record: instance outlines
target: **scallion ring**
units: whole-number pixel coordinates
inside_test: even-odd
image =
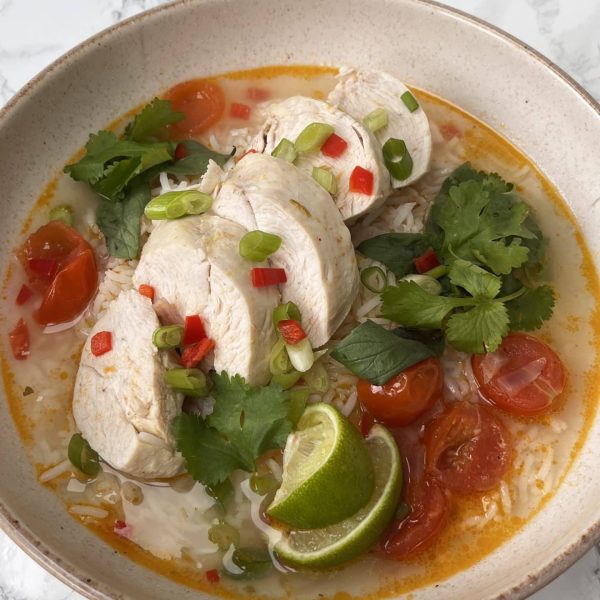
[[[77,433],[70,438],[67,452],[69,461],[80,471],[85,474],[94,477],[100,472],[100,465],[98,453],[92,449],[89,443],[83,438],[81,434]]]
[[[401,99],[404,104],[411,113],[415,111],[419,108],[419,104],[413,95],[410,91],[407,91],[401,95]]]
[[[305,153],[314,152],[320,149],[329,136],[334,132],[334,128],[330,125],[325,123],[313,122],[305,127],[298,136],[295,142],[295,148],[298,153]]]
[[[314,353],[308,337],[307,337],[295,344],[286,344],[285,346],[291,363],[294,369],[301,373],[305,373],[314,365]]]
[[[317,361],[313,365],[303,376],[304,381],[310,390],[310,391],[323,394],[329,389],[329,379],[328,374],[321,361]]]
[[[269,358],[270,371],[272,375],[280,375],[289,372],[291,369],[291,363],[288,356],[283,339],[280,337],[271,350]]]
[[[360,278],[363,285],[370,291],[374,293],[381,293],[387,288],[387,277],[383,270],[379,267],[375,266],[371,266],[362,270],[360,274]]]
[[[335,176],[329,169],[322,167],[313,167],[312,172],[312,176],[314,180],[318,183],[328,192],[332,195],[335,195],[337,192],[337,182]]]
[[[277,383],[281,385],[284,390],[286,390],[294,386],[301,378],[304,373],[294,370],[286,373],[278,374],[272,376],[272,381]]]
[[[413,168],[413,162],[409,152],[404,141],[394,138],[390,138],[385,143],[382,148],[384,163],[389,172],[394,179],[401,181],[405,180],[411,175]]]
[[[52,208],[49,215],[51,221],[56,220],[61,221],[67,225],[72,226],[74,221],[73,216],[73,208],[69,205],[60,205]]]
[[[165,382],[169,387],[175,391],[179,392],[186,396],[197,397],[205,397],[208,393],[208,386],[205,374],[200,369],[188,369],[180,368],[167,370],[164,376]]]
[[[239,252],[242,257],[253,262],[263,262],[281,246],[282,240],[279,236],[258,230],[246,233],[239,242]]]
[[[366,127],[372,132],[374,133],[387,126],[388,122],[388,114],[386,110],[382,108],[379,108],[374,110],[366,116],[364,117],[363,122]]]
[[[294,163],[298,155],[298,153],[295,147],[293,142],[283,137],[279,143],[271,153],[273,157],[280,158],[290,163]]]
[[[212,204],[212,197],[196,190],[184,190],[178,191],[168,192],[152,199],[146,206],[144,212],[146,217],[152,220],[176,219],[188,215],[196,215],[203,214],[211,208]]]
[[[300,310],[294,302],[289,301],[289,302],[278,305],[273,311],[272,318],[273,324],[276,329],[279,322],[283,320],[295,320],[299,322],[302,320]]]
[[[152,341],[155,346],[160,349],[174,349],[181,345],[183,336],[183,327],[180,325],[170,325],[157,328],[153,333]]]

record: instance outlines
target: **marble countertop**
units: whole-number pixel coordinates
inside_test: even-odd
[[[70,48],[103,28],[146,9],[164,4],[166,0],[0,0],[0,106],[39,71]],[[600,2],[595,0],[456,0],[447,0],[445,3],[486,20],[513,34],[550,58],[582,84],[591,94],[600,100]],[[78,600],[83,597],[68,588],[40,567],[0,531],[0,600]],[[554,582],[532,596],[536,600],[591,600],[600,598],[600,548],[594,548]]]

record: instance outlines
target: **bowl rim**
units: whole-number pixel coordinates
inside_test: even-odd
[[[120,600],[123,596],[116,590],[108,589],[85,573],[65,562],[22,524],[0,500],[0,529],[30,557],[60,581],[90,600]],[[184,5],[219,4],[224,0],[171,0],[166,3],[134,15],[107,27],[71,48],[38,73],[18,90],[0,110],[0,128],[13,111],[32,92],[55,71],[92,46],[109,38],[118,31],[126,29],[160,13],[175,10]],[[437,13],[444,13],[512,45],[543,65],[582,98],[600,119],[600,102],[570,75],[540,52],[518,38],[485,20],[461,10],[441,3],[435,0],[393,0],[431,7]],[[497,593],[493,600],[525,597],[549,583],[572,565],[600,539],[600,519],[580,533],[577,539],[559,555],[541,565],[523,580]]]

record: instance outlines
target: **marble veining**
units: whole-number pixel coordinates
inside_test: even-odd
[[[0,0],[0,106],[7,102],[16,91],[38,72],[70,48],[102,29],[142,11],[163,4],[169,0]],[[446,0],[446,4],[475,15],[500,27],[526,42],[550,58],[578,81],[596,98],[600,98],[600,2],[596,0],[456,0]],[[54,578],[23,553],[4,533],[0,532],[0,600],[79,600],[84,598]],[[537,600],[594,600],[600,598],[600,547],[595,547],[554,582],[531,597]]]

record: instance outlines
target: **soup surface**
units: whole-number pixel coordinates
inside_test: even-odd
[[[534,335],[555,349],[568,373],[565,391],[542,416],[520,416],[492,407],[511,441],[510,463],[493,489],[448,495],[447,524],[424,551],[394,558],[382,552],[368,552],[335,570],[320,572],[293,571],[273,557],[272,548],[282,534],[264,516],[265,498],[248,472],[237,470],[232,474],[233,498],[224,510],[188,473],[171,479],[144,481],[123,475],[106,464],[95,477],[84,476],[66,458],[69,441],[77,430],[72,411],[73,392],[82,346],[93,325],[122,290],[134,289],[132,278],[138,261],[110,257],[96,223],[97,195],[86,185],[60,173],[41,196],[23,230],[24,237],[46,223],[51,208],[67,204],[72,207],[73,225],[94,248],[100,275],[99,290],[82,316],[66,326],[41,327],[34,319],[35,302],[14,303],[27,279],[16,259],[9,264],[4,286],[3,317],[6,332],[22,317],[29,324],[30,346],[28,359],[16,361],[7,350],[3,359],[5,387],[14,419],[43,485],[51,487],[65,503],[66,510],[125,556],[182,583],[212,594],[234,597],[292,597],[296,598],[385,596],[410,591],[444,579],[478,561],[516,533],[541,508],[561,482],[584,439],[596,409],[597,385],[591,375],[598,366],[597,276],[577,224],[553,188],[524,156],[493,130],[451,104],[417,88],[413,92],[428,117],[433,144],[430,170],[415,182],[394,192],[384,205],[349,225],[354,246],[383,233],[422,233],[428,211],[448,175],[468,160],[476,170],[499,173],[529,204],[547,242],[545,265],[541,280],[551,283],[556,295],[553,315]],[[222,89],[225,109],[219,120],[190,135],[213,150],[227,155],[237,148],[226,169],[242,156],[264,120],[263,106],[271,101],[297,95],[324,100],[336,83],[336,70],[317,67],[275,67],[218,76],[211,81]],[[479,397],[470,355],[447,346],[440,360],[443,377],[442,399],[410,426],[391,427],[404,455],[420,445],[424,425],[445,406]],[[373,419],[357,394],[358,377],[328,355],[321,358],[329,384],[311,391],[308,402],[332,404],[355,425],[368,428]],[[362,284],[349,313],[326,347],[330,351],[358,325],[368,320],[389,329],[390,321],[382,317],[380,296]],[[233,578],[239,565],[232,563],[235,546],[269,551],[274,562],[256,578]],[[274,449],[257,459],[256,476],[281,482],[282,451]],[[153,195],[183,189],[197,181],[162,173],[153,180]],[[359,253],[356,259],[361,270],[380,264]],[[142,224],[142,241],[153,231],[151,221]],[[134,110],[111,128],[120,133]],[[394,273],[384,272],[388,286],[397,284]]]

